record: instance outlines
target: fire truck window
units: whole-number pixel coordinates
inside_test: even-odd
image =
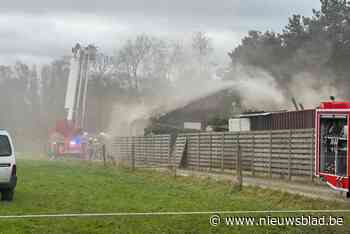
[[[345,115],[337,115],[333,116],[321,116],[320,123],[320,172],[340,176],[345,176],[347,168],[347,142],[348,138],[347,129],[348,129],[347,116]]]

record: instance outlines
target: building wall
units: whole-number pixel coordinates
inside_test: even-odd
[[[313,109],[311,110],[295,111],[276,113],[270,115],[264,116],[257,116],[251,117],[251,131],[262,130],[272,130],[295,129],[307,129],[315,127],[315,110]]]

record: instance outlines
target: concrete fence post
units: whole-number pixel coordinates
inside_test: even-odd
[[[252,138],[251,154],[252,159],[251,157],[251,168],[252,176],[255,176],[255,136],[253,131]]]
[[[148,167],[148,147],[149,143],[148,141],[149,137],[145,137],[144,139],[143,137],[143,154],[144,162],[142,166],[144,167]]]
[[[171,147],[176,147],[175,146],[175,144],[172,146],[171,145],[171,137],[167,136],[168,140],[167,143],[168,151],[167,149],[168,159],[168,167],[173,167],[174,165],[174,163],[172,161],[171,154],[172,150]]]
[[[236,168],[235,166],[237,172],[238,167],[237,163],[238,159],[237,156],[238,158],[238,152],[240,147],[238,146],[240,146],[239,139],[240,135],[238,132],[236,142],[236,153],[235,151],[236,157],[236,162],[235,160]]]
[[[135,146],[134,139],[135,138],[131,137],[131,148],[132,164],[132,171],[136,170],[135,169]]]
[[[291,163],[292,157],[292,129],[290,129],[289,132],[289,146],[288,161],[288,180],[291,180],[292,178],[292,170],[291,165],[292,167]]]
[[[103,159],[104,167],[106,167],[106,146],[104,143],[102,146],[102,155]]]
[[[212,170],[212,133],[210,133],[209,138],[209,158],[210,156],[209,165],[209,172],[213,171]]]
[[[225,132],[222,133],[221,149],[221,169],[224,173],[224,155],[225,139]]]
[[[242,189],[243,178],[242,173],[242,154],[241,147],[242,146],[238,145],[237,156],[237,170],[236,168],[237,172],[236,171],[237,179],[237,187],[238,191],[241,191]]]
[[[272,130],[270,130],[270,135],[269,133],[270,138],[270,142],[269,146],[270,150],[269,159],[269,173],[268,171],[270,179],[272,176]]]
[[[200,133],[196,136],[198,137],[197,142],[197,170],[200,171]]]
[[[151,167],[155,166],[153,165],[156,164],[157,161],[156,156],[156,136],[152,136],[152,142],[151,146],[152,145],[150,157],[152,161],[152,165]]]
[[[178,135],[174,136],[175,135],[168,135],[167,138],[168,139],[167,143],[168,151],[167,150],[168,158],[168,169],[170,169],[170,171],[173,175],[175,179],[176,177],[176,170],[177,164],[176,160],[177,152],[176,154],[177,145],[177,141]]]

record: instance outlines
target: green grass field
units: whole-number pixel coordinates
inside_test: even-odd
[[[44,214],[75,213],[132,212],[210,211],[225,210],[269,210],[322,209],[348,209],[349,205],[332,202],[327,202],[309,199],[299,196],[251,187],[244,187],[241,192],[232,191],[229,182],[219,182],[189,177],[173,177],[169,174],[152,171],[138,171],[134,172],[124,169],[113,167],[104,168],[102,165],[76,161],[55,161],[19,159],[17,163],[19,179],[14,201],[10,203],[0,202],[1,215]],[[349,228],[350,218],[345,216],[345,226],[303,227],[282,226],[276,227],[269,226],[259,227],[240,226],[228,227],[222,224],[217,227],[210,227],[209,222],[210,214],[199,214],[195,215],[165,215],[143,216],[91,217],[64,217],[13,219],[0,219],[0,233],[320,233],[347,232]],[[344,216],[344,214],[334,214],[334,216]]]

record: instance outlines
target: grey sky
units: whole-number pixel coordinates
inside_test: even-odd
[[[289,16],[294,13],[306,15],[311,15],[312,8],[319,8],[319,0],[295,0],[291,1],[271,0],[174,0],[102,0],[98,1],[84,0],[38,0],[24,1],[15,0],[9,1],[1,0],[0,7],[0,63],[10,63],[18,59],[35,62],[47,62],[54,58],[58,58],[63,55],[69,53],[71,46],[78,41],[84,43],[93,43],[110,54],[128,38],[134,36],[138,33],[149,33],[166,38],[172,38],[176,40],[182,40],[189,37],[193,31],[205,31],[212,37],[217,53],[225,57],[227,52],[239,43],[240,39],[251,29],[280,31],[287,22]]]

